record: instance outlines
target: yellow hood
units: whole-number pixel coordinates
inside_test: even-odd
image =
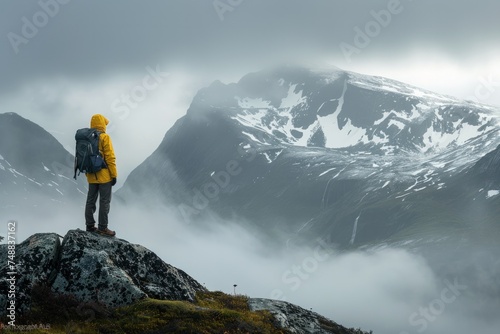
[[[106,127],[109,122],[109,121],[107,118],[100,114],[96,114],[91,117],[90,127],[93,128],[94,128],[101,132],[105,133],[106,131]]]

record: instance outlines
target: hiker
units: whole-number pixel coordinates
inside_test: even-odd
[[[86,230],[90,232],[97,232],[104,235],[111,236],[115,236],[116,233],[108,228],[108,214],[110,209],[110,205],[112,192],[112,186],[116,185],[117,172],[115,155],[110,136],[106,133],[106,126],[110,121],[101,114],[96,114],[91,117],[90,127],[100,132],[98,149],[102,156],[107,167],[102,169],[95,173],[85,173],[89,184],[85,210]],[[94,213],[96,210],[96,203],[98,196],[99,198],[98,228],[95,227]]]

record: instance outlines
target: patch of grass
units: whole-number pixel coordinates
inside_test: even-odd
[[[74,296],[54,293],[47,285],[34,285],[31,291],[31,306],[30,311],[19,315],[16,319],[16,325],[20,327],[16,331],[5,327],[3,333],[19,333],[21,328],[28,328],[24,331],[35,334],[40,333],[62,333],[66,334],[87,333],[98,333],[93,323],[94,321],[107,318],[113,311],[101,304],[94,302],[81,303]],[[8,320],[3,319],[4,326],[8,324]],[[51,329],[39,329],[47,327],[48,324]]]
[[[100,322],[99,329],[101,333],[203,333],[287,333],[274,327],[272,316],[266,312],[251,312],[248,307],[246,297],[240,296],[232,296],[219,292],[204,292],[198,294],[195,303],[191,303],[179,301],[171,301],[148,299],[144,300],[127,307],[120,308],[115,311],[116,317],[115,321]]]
[[[287,333],[287,331],[279,329],[275,326],[274,319],[270,313],[265,311],[252,312],[248,306],[248,298],[244,296],[234,296],[219,292],[202,292],[198,293],[194,302],[147,299],[140,301],[128,306],[112,309],[105,308],[101,305],[87,304],[80,304],[72,297],[57,295],[51,292],[49,288],[38,288],[37,297],[33,299],[34,303],[31,311],[20,319],[16,324],[51,324],[50,330],[44,330],[36,329],[29,332],[33,334],[48,333],[122,334],[201,333]],[[7,329],[5,333],[14,332]]]

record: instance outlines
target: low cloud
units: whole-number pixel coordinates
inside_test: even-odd
[[[164,261],[185,271],[209,289],[258,297],[285,300],[319,313],[343,325],[386,334],[443,333],[467,334],[474,332],[485,334],[498,333],[498,293],[496,289],[500,264],[493,255],[481,257],[482,264],[474,256],[456,259],[456,252],[450,248],[444,259],[449,258],[459,263],[442,263],[439,268],[427,258],[408,250],[387,247],[369,250],[340,251],[327,239],[316,239],[305,245],[289,247],[273,244],[256,232],[237,223],[216,219],[186,224],[174,209],[141,210],[130,204],[125,208],[116,200],[112,202],[109,228],[117,231],[117,237],[145,246],[159,255]],[[63,235],[70,229],[84,229],[83,208],[83,204],[45,211],[44,216],[25,214],[0,218],[17,220],[19,242],[36,232],[55,232]],[[442,269],[453,266],[454,270]]]
[[[497,333],[500,323],[490,310],[495,308],[498,296],[493,293],[485,299],[470,282],[470,278],[463,274],[474,260],[470,258],[463,259],[462,269],[451,272],[437,272],[435,267],[424,257],[408,250],[388,247],[366,251],[340,251],[327,239],[317,239],[304,246],[287,247],[270,243],[267,238],[240,224],[216,219],[187,225],[174,211],[163,211],[156,214],[120,208],[115,219],[118,231],[128,240],[142,244],[156,252],[167,262],[184,270],[210,289],[233,293],[236,283],[235,293],[258,297],[285,300],[319,313],[345,326],[361,328],[384,334],[403,334],[424,333],[435,334],[450,333],[469,334],[472,330],[483,333]],[[492,286],[496,271],[483,272],[480,279],[484,284],[483,289]],[[120,232],[120,224],[128,225],[124,231]],[[453,258],[453,251],[449,250],[448,257]]]

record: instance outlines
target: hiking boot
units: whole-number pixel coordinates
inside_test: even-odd
[[[86,225],[86,231],[89,232],[94,232],[98,229],[93,225]]]
[[[109,230],[108,228],[102,229],[98,228],[100,229],[97,229],[97,233],[102,234],[100,235],[110,236],[114,236],[116,235],[115,231]]]

